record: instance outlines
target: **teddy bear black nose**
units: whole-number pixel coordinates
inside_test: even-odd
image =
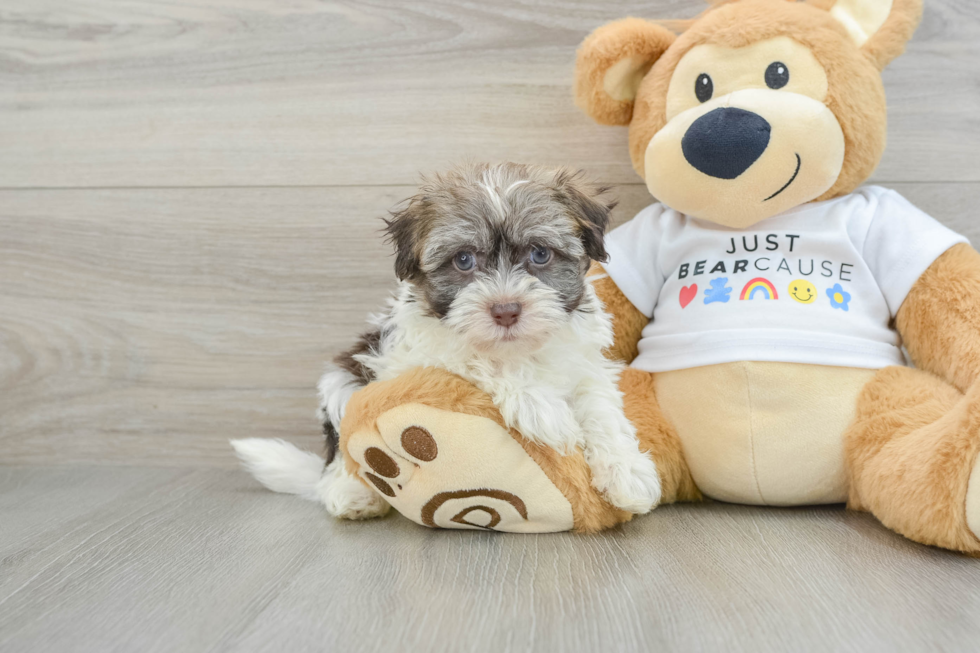
[[[724,179],[735,179],[748,169],[765,152],[770,139],[771,125],[758,114],[737,108],[718,108],[697,119],[689,128],[682,140],[682,148],[685,158],[693,167],[709,176]]]

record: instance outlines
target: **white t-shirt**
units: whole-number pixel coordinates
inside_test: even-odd
[[[659,204],[651,205],[606,237],[609,259],[603,268],[630,301],[652,320],[643,332],[634,366],[653,373],[735,361],[779,361],[875,369],[904,363],[899,334],[889,325],[917,279],[947,249],[966,240],[925,214],[895,192],[872,185],[840,198],[801,206],[761,222],[746,230],[736,230],[691,218]]]

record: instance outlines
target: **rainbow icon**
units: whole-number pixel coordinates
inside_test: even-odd
[[[740,300],[751,300],[761,296],[764,299],[778,299],[778,295],[776,289],[772,283],[766,279],[761,277],[750,280],[744,287],[740,295]]]

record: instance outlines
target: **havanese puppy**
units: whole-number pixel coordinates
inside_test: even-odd
[[[389,508],[381,496],[346,471],[337,448],[337,432],[351,394],[371,381],[391,379],[416,367],[441,367],[470,381],[491,396],[507,424],[530,440],[565,453],[579,447],[592,471],[593,485],[611,504],[633,513],[648,513],[660,500],[660,481],[654,462],[639,449],[634,427],[625,417],[618,382],[621,366],[602,355],[614,340],[611,322],[586,276],[592,261],[606,260],[603,238],[614,203],[605,196],[606,190],[565,169],[552,170],[528,165],[504,164],[459,168],[431,179],[387,221],[387,233],[396,250],[395,269],[400,285],[386,312],[374,320],[374,327],[352,350],[338,357],[319,382],[320,415],[327,440],[327,465],[321,477],[312,477],[314,466],[297,459],[298,450],[281,441],[250,439],[233,443],[249,470],[268,487],[322,501],[331,514],[353,520],[383,515]]]

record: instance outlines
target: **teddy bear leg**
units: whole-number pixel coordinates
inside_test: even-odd
[[[340,448],[349,474],[377,493],[407,518],[429,527],[485,529],[514,532],[599,531],[630,519],[632,515],[612,506],[592,487],[590,472],[581,452],[563,456],[552,449],[528,443],[517,431],[506,429],[503,418],[488,395],[461,378],[438,368],[418,368],[389,381],[371,383],[350,398],[340,429]]]
[[[660,410],[656,394],[653,374],[632,368],[625,368],[620,379],[620,389],[623,394],[625,413],[636,429],[641,451],[648,452],[655,462],[661,483],[661,504],[683,501],[699,501],[703,497],[695,484],[684,456],[680,441],[673,426],[669,423]]]
[[[973,554],[980,554],[980,486],[977,458],[980,450],[980,385],[976,384],[964,394],[938,377],[924,371],[899,367],[881,369],[859,396],[856,418],[844,436],[850,485],[848,506],[854,509],[870,511],[886,526],[915,541]]]

